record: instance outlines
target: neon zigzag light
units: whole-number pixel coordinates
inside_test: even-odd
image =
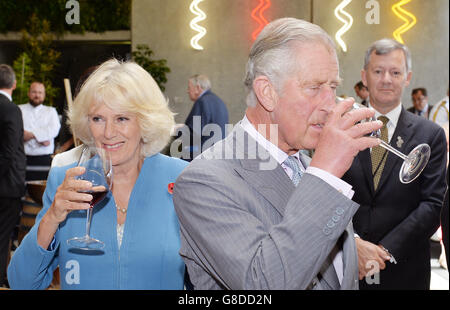
[[[198,25],[197,24],[197,23],[206,19],[206,15],[203,11],[198,8],[198,4],[204,0],[193,0],[189,8],[192,13],[196,15],[196,17],[190,21],[190,28],[198,32],[191,40],[190,43],[193,48],[197,50],[203,50],[203,47],[198,44],[198,42],[202,37],[206,35],[207,32],[205,28]]]
[[[271,1],[269,0],[259,0],[259,3],[257,7],[252,11],[251,16],[254,20],[258,22],[258,28],[252,33],[252,37],[254,41],[264,27],[268,22],[264,17],[263,15],[264,11],[268,9],[271,5]],[[259,12],[257,17],[257,12]]]
[[[394,38],[399,42],[403,44],[405,43],[401,37],[401,34],[407,31],[411,28],[416,24],[417,20],[415,16],[409,12],[400,7],[412,0],[402,0],[392,6],[392,10],[396,16],[403,20],[405,23],[400,27],[396,29],[393,33]],[[412,21],[409,20],[400,13],[402,13],[412,19]]]
[[[345,43],[342,39],[342,35],[348,31],[351,27],[353,23],[353,19],[351,15],[344,11],[343,12],[343,8],[347,6],[352,0],[344,0],[336,7],[334,13],[337,18],[342,22],[344,23],[344,26],[340,28],[337,32],[335,36],[336,40],[341,47],[344,52],[347,52],[347,47]],[[341,14],[345,16],[348,20],[345,19],[338,14]]]

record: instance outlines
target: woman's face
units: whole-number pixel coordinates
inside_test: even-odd
[[[96,147],[104,148],[110,153],[113,166],[132,165],[139,163],[141,156],[141,131],[139,126],[137,117],[134,113],[126,112],[118,112],[109,108],[104,104],[98,105],[91,105],[88,116],[89,122],[89,128],[94,140]]]

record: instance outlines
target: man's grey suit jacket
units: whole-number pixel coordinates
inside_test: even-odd
[[[318,177],[305,173],[296,188],[279,164],[255,143],[238,123],[230,134],[198,157],[184,170],[175,183],[173,198],[181,229],[181,246],[180,253],[186,264],[194,289],[358,289],[358,264],[351,220],[359,206]],[[332,253],[338,240],[343,248],[343,280],[340,286],[332,261]],[[308,164],[309,160],[302,156],[303,163]]]

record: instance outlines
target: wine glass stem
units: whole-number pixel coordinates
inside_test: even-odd
[[[401,152],[397,150],[387,143],[385,141],[381,140],[380,146],[381,146],[387,150],[393,153],[404,160],[408,159],[406,158],[408,157]]]
[[[90,235],[90,229],[92,216],[92,212],[93,208],[92,207],[88,209],[87,210],[86,227],[86,237],[89,237]]]

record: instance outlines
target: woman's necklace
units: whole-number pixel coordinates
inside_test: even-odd
[[[117,204],[116,202],[115,206],[116,204],[116,209],[121,212],[125,215],[127,212],[127,208],[122,208],[118,205]]]

